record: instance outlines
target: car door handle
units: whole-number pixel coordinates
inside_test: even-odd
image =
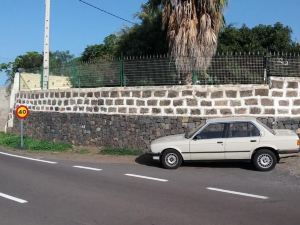
[[[258,142],[256,140],[252,140],[249,142]]]
[[[219,144],[223,144],[223,142],[216,142]]]

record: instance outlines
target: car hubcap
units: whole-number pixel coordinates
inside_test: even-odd
[[[177,155],[173,153],[169,153],[168,155],[167,153],[166,159],[165,161],[168,166],[172,167],[176,165],[178,161],[178,159]]]
[[[258,162],[259,166],[263,168],[267,168],[271,167],[273,163],[273,159],[270,155],[266,154],[263,154],[258,157]]]

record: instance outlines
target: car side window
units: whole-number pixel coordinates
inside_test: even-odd
[[[254,125],[251,123],[249,123],[248,127],[251,138],[252,137],[260,136],[260,132],[258,128]]]
[[[248,127],[248,123],[246,122],[237,122],[235,123],[230,123],[229,126],[229,130],[228,137],[230,138],[245,137],[249,137]]]
[[[223,138],[223,136],[225,125],[224,123],[220,123],[218,124],[210,124],[206,127],[198,134],[196,135],[195,139],[210,139]]]
[[[247,137],[251,137],[260,136],[260,133],[258,129],[252,123],[246,122],[238,122],[234,123],[230,123],[229,127],[228,136],[230,138]]]

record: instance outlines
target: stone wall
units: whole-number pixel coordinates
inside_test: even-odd
[[[8,119],[9,109],[10,109],[9,104],[9,97],[6,91],[6,88],[4,87],[0,87],[0,131],[4,131],[5,129],[6,124]]]
[[[299,127],[300,109],[300,95],[299,78],[289,78],[271,77],[267,85],[233,85],[211,86],[173,86],[151,87],[125,87],[111,88],[79,89],[21,92],[16,95],[16,104],[27,104],[31,110],[31,116],[26,122],[26,133],[31,136],[52,140],[63,140],[78,145],[109,145],[113,146],[143,148],[146,152],[152,139],[167,135],[181,133],[194,128],[206,118],[226,116],[253,116],[260,117],[266,123],[275,128],[286,128],[295,130]],[[15,120],[13,131],[19,129]]]

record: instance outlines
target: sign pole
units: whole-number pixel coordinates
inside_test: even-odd
[[[20,120],[21,130],[21,149],[25,148],[24,147],[24,120],[22,120],[24,119]]]

